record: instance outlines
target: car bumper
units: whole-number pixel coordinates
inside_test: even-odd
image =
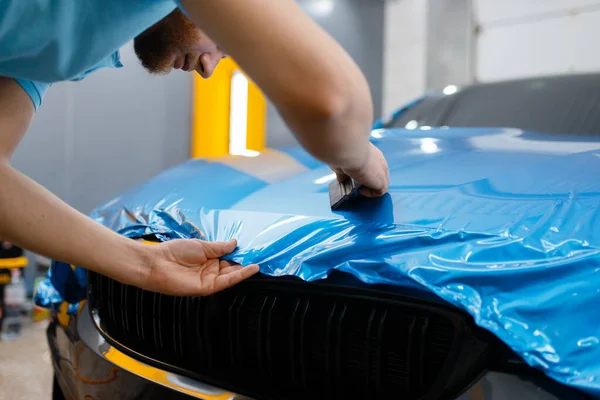
[[[76,317],[70,317],[68,321],[59,316],[53,320],[48,329],[48,341],[52,356],[54,369],[57,381],[67,400],[95,400],[108,399],[112,400],[139,399],[171,399],[175,400],[192,399],[215,400],[245,400],[249,398],[169,372],[150,366],[123,353],[105,341],[96,326],[97,321],[93,320],[85,303]]]
[[[88,307],[84,304],[71,326],[58,323],[51,324],[48,337],[53,356],[55,370],[60,386],[68,399],[94,400],[103,399],[165,399],[250,400],[250,398],[148,365],[125,354],[108,343],[102,336],[97,327],[100,321],[88,311]],[[543,382],[535,382],[529,379],[523,379],[513,374],[496,372],[489,372],[457,399],[459,400],[511,400],[517,398],[542,400],[573,399],[583,398],[572,392],[564,393],[564,387],[546,387]]]

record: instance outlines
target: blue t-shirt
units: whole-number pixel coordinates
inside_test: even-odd
[[[0,0],[0,76],[12,77],[24,88],[31,98],[36,108],[41,104],[44,94],[51,84],[57,82],[83,79],[87,74],[104,67],[115,68],[120,67],[118,49],[171,12],[177,7],[178,0]]]

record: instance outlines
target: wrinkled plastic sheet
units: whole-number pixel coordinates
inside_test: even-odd
[[[45,279],[40,282],[36,289],[34,300],[37,306],[55,310],[60,313],[60,307],[63,303],[67,303],[67,314],[72,315],[76,315],[81,301],[85,299],[86,281],[86,271],[82,268],[75,267],[65,263],[54,261],[48,271]]]
[[[365,200],[357,208],[333,213],[329,208],[327,190],[329,169],[295,148],[285,154],[297,163],[294,175],[269,183],[244,165],[194,160],[168,171],[96,209],[91,215],[100,223],[130,238],[153,234],[163,240],[194,237],[215,242],[237,238],[240,247],[227,258],[242,264],[259,263],[262,273],[273,276],[293,275],[309,281],[326,278],[333,270],[348,272],[366,283],[422,287],[471,314],[478,325],[494,333],[526,361],[559,382],[581,389],[595,396],[600,395],[600,183],[596,173],[600,170],[600,144],[585,138],[567,138],[503,129],[434,129],[427,132],[379,131],[375,143],[386,153],[392,174],[390,193],[379,199]],[[77,288],[83,282],[78,270],[62,273],[59,280],[54,268],[53,286]],[[258,157],[251,162],[259,171],[263,160]],[[71,295],[72,302],[81,300],[75,295]]]

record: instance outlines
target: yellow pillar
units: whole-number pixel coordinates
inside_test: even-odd
[[[231,87],[231,81],[235,71],[244,71],[229,57],[220,62],[210,79],[204,79],[198,75],[194,75],[193,92],[191,158],[216,157],[229,154],[229,142]],[[265,148],[266,136],[266,101],[262,92],[248,77],[248,102],[246,148],[250,150],[261,151]]]

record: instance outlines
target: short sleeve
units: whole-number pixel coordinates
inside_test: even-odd
[[[50,83],[80,79],[100,64],[110,67],[114,65],[117,51],[147,29],[171,13],[177,7],[173,0],[0,0],[0,76],[24,79],[39,82]]]
[[[36,112],[41,105],[45,94],[51,85],[47,83],[43,83],[27,80],[17,78],[16,81],[25,91],[28,94],[34,105]]]

